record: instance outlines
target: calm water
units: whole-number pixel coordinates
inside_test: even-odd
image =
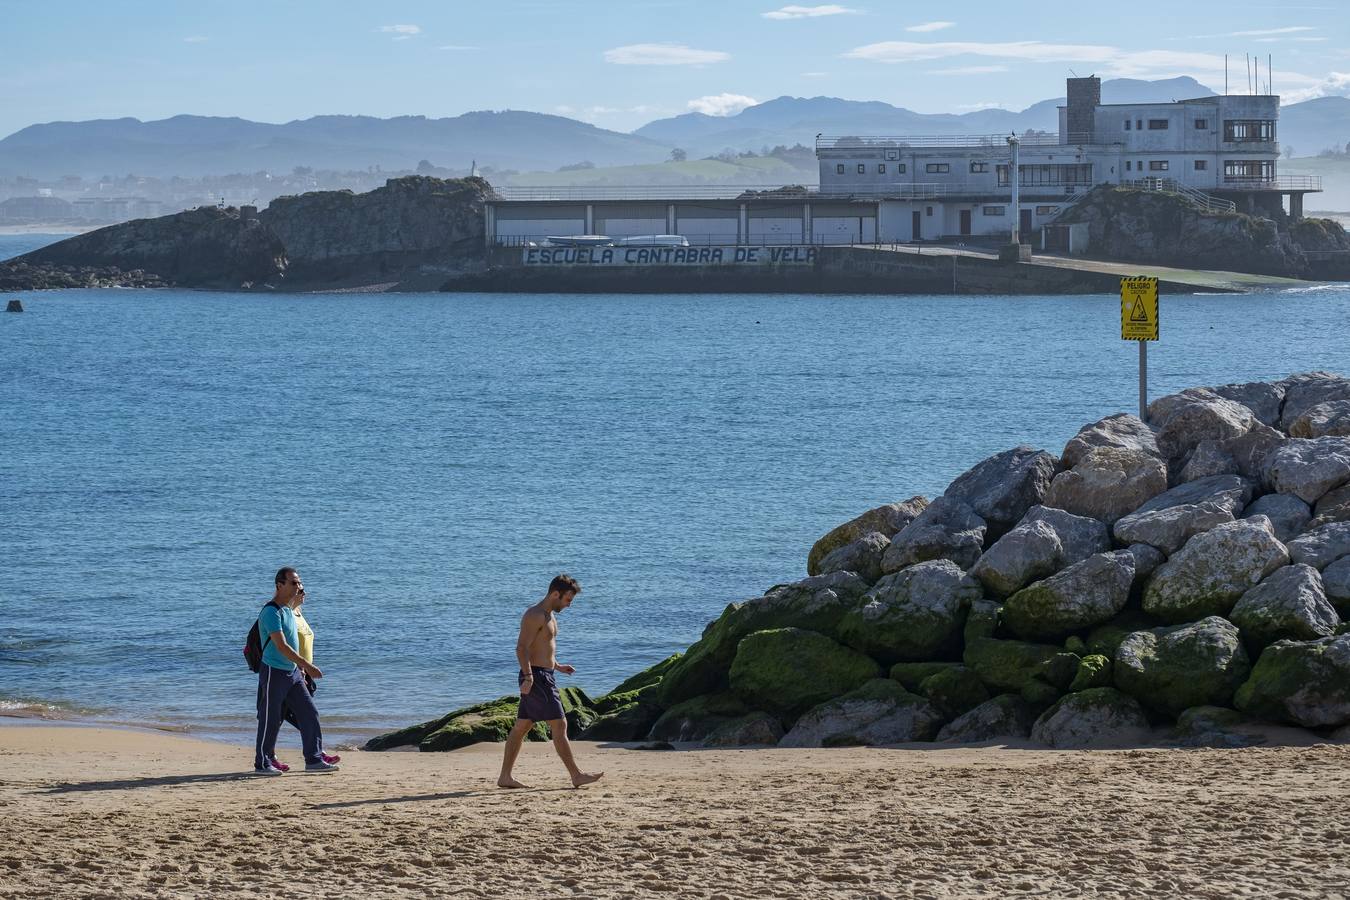
[[[25,295],[26,314],[0,316],[0,699],[63,706],[121,719],[179,723],[212,735],[251,729],[253,686],[238,649],[279,565],[297,565],[309,589],[326,730],[340,736],[418,721],[514,689],[513,637],[520,612],[561,569],[578,576],[585,591],[561,620],[559,659],[577,666],[575,682],[594,693],[691,642],[724,605],[801,575],[809,545],[829,527],[879,503],[937,492],[974,461],[1023,441],[1058,451],[1082,423],[1136,404],[1136,346],[1119,341],[1116,297],[1013,298],[748,296],[260,295],[109,290]],[[1200,383],[1273,378],[1308,368],[1350,369],[1350,290],[1343,286],[1301,292],[1163,298],[1163,341],[1149,352],[1153,395]]]

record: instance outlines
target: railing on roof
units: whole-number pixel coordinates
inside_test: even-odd
[[[860,149],[901,149],[909,147],[972,147],[1007,148],[1010,134],[931,135],[818,135],[815,142],[815,150]],[[1062,136],[1056,133],[1031,132],[1016,136],[1023,147],[1076,145],[1094,143],[1092,133],[1069,133]]]
[[[939,184],[922,182],[883,185],[866,185],[833,187],[799,186],[777,187],[769,185],[672,185],[664,186],[642,185],[628,186],[606,185],[585,186],[573,185],[551,186],[500,186],[494,188],[496,201],[564,201],[625,200],[633,201],[746,200],[789,202],[810,202],[823,199],[878,198],[903,199],[932,199],[949,191]]]

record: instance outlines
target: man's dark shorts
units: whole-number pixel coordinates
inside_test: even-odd
[[[553,721],[565,718],[559,692],[556,683],[554,670],[540,667],[532,667],[533,679],[532,687],[529,693],[521,697],[517,719],[537,722]],[[524,675],[518,673],[518,684],[524,684]]]

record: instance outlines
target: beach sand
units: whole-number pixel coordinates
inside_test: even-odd
[[[484,745],[449,754],[345,752],[340,774],[252,777],[251,750],[161,733],[41,724],[0,726],[0,897],[100,896],[545,897],[1096,897],[1343,897],[1350,887],[1350,747],[1325,745],[1234,750],[1057,751],[917,745],[894,749],[766,750],[647,752],[577,743],[582,766],[607,771],[602,783],[574,792],[548,745],[527,744],[517,774],[534,788],[510,793],[493,787],[501,747]],[[294,766],[300,754],[288,746],[280,755]]]

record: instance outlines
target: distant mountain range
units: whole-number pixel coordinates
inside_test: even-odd
[[[0,140],[0,177],[28,176],[42,178],[135,174],[195,176],[259,171],[288,172],[297,166],[339,170],[412,169],[422,160],[450,169],[467,169],[472,161],[499,169],[552,171],[581,161],[607,166],[661,162],[678,146],[694,158],[721,152],[800,143],[810,146],[818,133],[909,134],[990,134],[1033,129],[1056,132],[1059,98],[1044,100],[1021,111],[987,109],[961,114],[923,114],[882,102],[784,96],[722,118],[694,113],[654,121],[627,135],[559,116],[517,111],[467,113],[453,118],[322,116],[277,125],[239,119],[183,115],[148,123],[131,118],[33,125]],[[1328,97],[1283,107],[1279,135],[1282,144],[1305,156],[1350,142],[1350,98]],[[1102,83],[1104,103],[1171,101],[1208,95],[1214,92],[1190,77],[1154,81],[1118,79]]]

